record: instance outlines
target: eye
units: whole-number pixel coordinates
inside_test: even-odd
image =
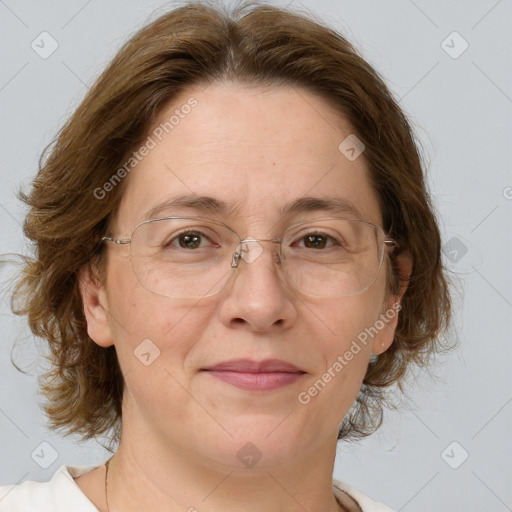
[[[331,247],[335,245],[340,245],[335,238],[332,237],[323,233],[318,232],[316,233],[310,233],[300,238],[300,241],[304,243],[303,247],[310,249],[325,249],[328,244],[332,244],[327,248]]]
[[[184,249],[195,249],[204,247],[201,242],[211,241],[209,237],[198,231],[185,231],[174,236],[164,243],[164,247],[166,248],[170,246],[177,247]]]

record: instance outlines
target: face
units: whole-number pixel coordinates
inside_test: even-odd
[[[372,328],[397,298],[385,298],[386,265],[382,265],[374,283],[363,293],[341,298],[326,298],[303,295],[285,284],[273,255],[273,243],[262,242],[263,251],[253,262],[242,261],[225,288],[215,295],[197,299],[177,299],[159,295],[142,287],[131,266],[129,246],[107,244],[108,255],[104,285],[83,293],[90,337],[101,346],[115,345],[126,384],[123,408],[123,425],[132,422],[163,445],[209,463],[243,467],[237,452],[249,442],[262,454],[260,467],[268,467],[302,456],[310,456],[335,443],[339,425],[354,400],[361,385],[371,354],[384,352],[392,341],[397,312],[379,323],[378,333],[363,342],[365,328]],[[206,88],[190,88],[177,97],[155,125],[166,120],[193,96],[198,104],[165,134],[126,178],[127,183],[111,234],[116,238],[128,238],[153,207],[177,195],[209,196],[228,204],[228,211],[209,212],[187,207],[167,208],[157,216],[200,216],[222,221],[244,238],[279,238],[288,225],[337,213],[315,209],[281,216],[280,210],[300,197],[333,197],[351,203],[358,212],[337,212],[344,217],[361,219],[382,226],[382,218],[363,155],[351,161],[337,147],[352,131],[321,98],[295,88],[260,89],[216,83]],[[204,370],[220,363],[239,359],[257,361],[281,360],[299,369],[299,373],[261,377],[258,389],[240,387],[240,377]],[[255,376],[246,376],[251,387]]]

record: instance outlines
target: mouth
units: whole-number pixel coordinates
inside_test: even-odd
[[[202,369],[214,378],[241,389],[248,391],[272,391],[293,384],[303,376],[306,372],[285,361],[275,359],[262,361],[259,362],[246,359],[239,359],[220,363],[210,367]]]

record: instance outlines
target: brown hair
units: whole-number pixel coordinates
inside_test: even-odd
[[[424,179],[422,165],[415,138],[408,121],[378,74],[342,36],[310,16],[249,1],[229,12],[205,2],[191,2],[162,16],[141,30],[122,47],[43,155],[29,195],[19,192],[20,199],[30,207],[24,223],[24,233],[35,245],[35,257],[27,258],[11,299],[14,313],[27,316],[32,333],[48,342],[50,367],[39,380],[51,428],[81,435],[84,440],[110,432],[110,442],[119,442],[124,379],[113,347],[101,348],[88,337],[78,279],[81,269],[101,264],[104,255],[101,240],[121,199],[124,181],[100,198],[94,193],[108,182],[146,137],[161,109],[187,86],[219,79],[270,86],[285,84],[305,88],[322,96],[349,124],[366,146],[364,154],[382,211],[384,227],[413,258],[414,268],[403,300],[394,342],[386,352],[370,362],[357,400],[341,426],[339,438],[357,438],[371,433],[381,425],[385,388],[403,381],[410,364],[426,365],[430,355],[441,349],[439,334],[449,325],[450,299],[440,251],[440,235]],[[392,256],[390,265],[397,284],[396,258]]]

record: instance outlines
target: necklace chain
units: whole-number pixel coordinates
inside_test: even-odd
[[[108,471],[109,464],[111,459],[110,459],[106,461],[105,466],[106,470],[105,475],[105,500],[106,498],[107,511],[110,512],[108,501],[107,483]]]

